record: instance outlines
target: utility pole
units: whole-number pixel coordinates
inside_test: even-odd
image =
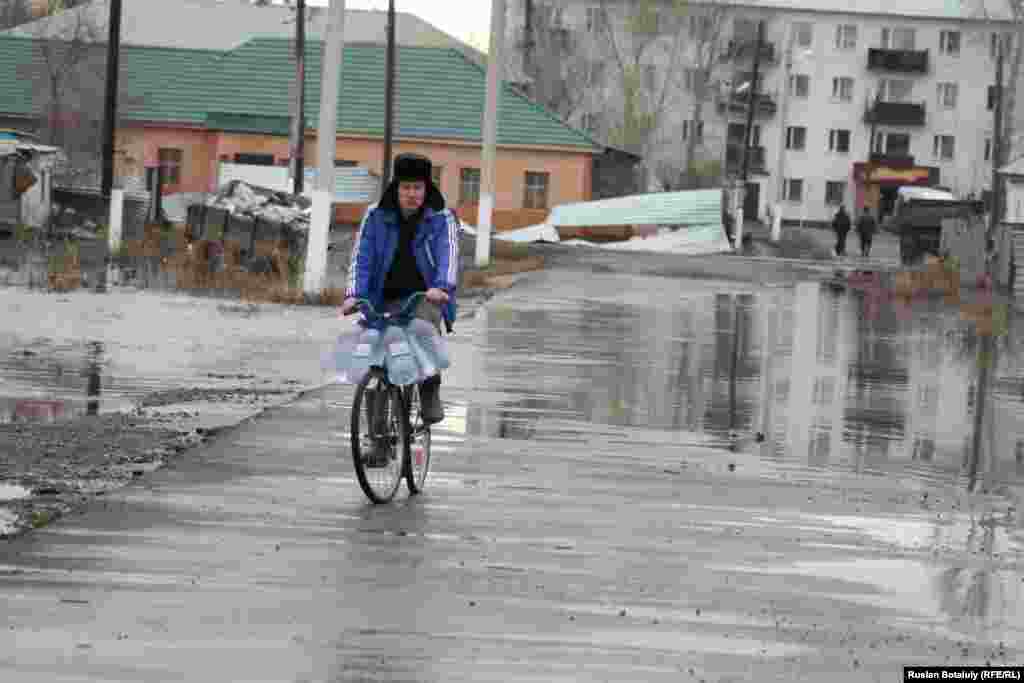
[[[306,10],[306,0],[297,0],[296,9],[296,44],[295,48],[296,70],[296,114],[293,121],[292,140],[293,191],[295,195],[301,195],[304,189],[304,177],[305,169],[304,152],[305,122],[305,55],[306,37],[305,32]]]
[[[317,158],[319,170],[315,187],[305,263],[304,292],[311,298],[318,296],[323,287],[326,265],[329,227],[331,223],[332,204],[335,184],[334,177],[337,140],[338,96],[342,73],[344,42],[345,0],[331,0],[322,61],[320,117],[317,134]]]
[[[986,252],[988,249],[988,241],[994,236],[999,220],[999,213],[1002,202],[1001,198],[999,170],[1002,161],[1003,143],[1004,66],[1005,39],[1001,34],[997,41],[996,68],[996,82],[994,86],[994,121],[991,162],[992,162],[991,199],[989,222],[986,238]]]
[[[380,197],[390,183],[390,178],[393,140],[395,73],[396,68],[395,27],[396,17],[394,0],[389,0],[387,35],[386,68],[385,114],[384,148],[381,177]]]
[[[476,266],[485,267],[490,263],[490,245],[492,226],[492,218],[495,200],[496,172],[496,141],[497,137],[499,92],[501,87],[500,70],[503,54],[505,14],[505,0],[492,0],[491,21],[491,31],[488,61],[486,100],[483,121],[483,140],[480,199],[479,203],[476,250]]]
[[[115,143],[117,110],[118,80],[119,74],[122,8],[122,0],[111,0],[108,24],[108,45],[105,104],[101,196],[109,199],[113,188]]]
[[[746,192],[746,185],[749,175],[750,144],[757,106],[760,75],[760,66],[764,33],[764,21],[760,20],[758,24],[753,63],[752,81],[750,85],[747,118],[744,136],[744,143],[741,174],[739,185],[735,194],[736,212],[735,228],[734,232],[735,248],[742,248],[743,224],[745,222],[744,207]]]

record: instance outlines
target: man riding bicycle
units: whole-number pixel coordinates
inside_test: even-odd
[[[416,310],[416,316],[431,323],[440,335],[442,320],[450,333],[454,322],[455,300],[459,262],[458,222],[454,214],[445,208],[445,200],[432,179],[432,163],[427,157],[414,154],[401,154],[394,159],[393,179],[384,192],[378,205],[369,211],[363,221],[353,247],[349,273],[349,283],[341,313],[348,315],[357,311],[356,299],[366,299],[378,310],[395,312],[412,293],[425,292],[425,297]],[[420,386],[423,421],[429,425],[444,420],[443,406],[440,397],[440,374],[425,380]]]

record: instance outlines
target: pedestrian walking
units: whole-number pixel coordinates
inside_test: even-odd
[[[836,234],[836,244],[835,251],[837,256],[845,256],[846,250],[846,242],[847,236],[851,228],[851,221],[849,215],[846,211],[844,206],[841,205],[834,217],[832,224],[834,230]]]
[[[870,254],[873,238],[877,228],[877,224],[869,209],[863,208],[861,214],[858,219],[856,228],[859,236],[862,257],[867,258]]]

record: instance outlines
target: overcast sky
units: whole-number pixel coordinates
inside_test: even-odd
[[[487,0],[395,0],[396,11],[414,14],[440,29],[486,52],[488,43],[491,1]],[[388,0],[347,0],[346,7],[353,9],[376,9],[387,10]],[[307,5],[325,6],[329,4],[328,0],[307,0]]]

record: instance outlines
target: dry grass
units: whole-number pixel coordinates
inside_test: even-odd
[[[472,289],[490,287],[502,287],[502,279],[516,274],[540,270],[544,267],[544,259],[540,256],[531,256],[526,258],[512,259],[495,257],[490,266],[484,269],[468,271],[463,274],[462,281],[462,287],[466,289]]]

